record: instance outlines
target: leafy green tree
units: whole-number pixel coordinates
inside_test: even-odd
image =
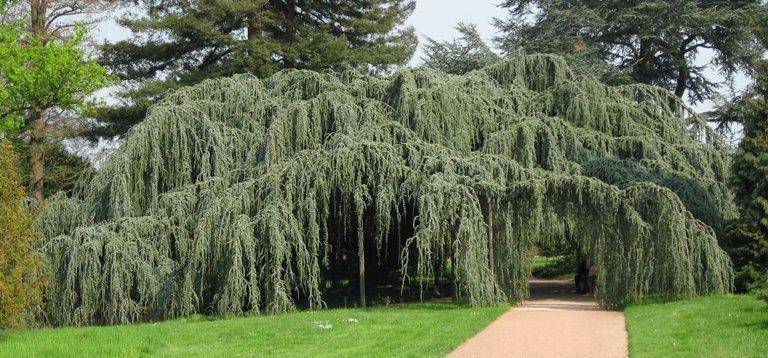
[[[669,89],[682,98],[686,93],[689,100],[694,103],[714,98],[718,85],[703,74],[708,69],[715,70],[728,78],[740,70],[750,70],[755,61],[760,59],[765,49],[754,35],[755,26],[766,26],[758,20],[766,13],[766,6],[762,0],[716,1],[672,0],[667,1],[529,0],[506,0],[500,5],[509,11],[509,19],[495,21],[502,34],[497,39],[501,49],[507,54],[522,49],[529,51],[564,54],[580,73],[600,74],[606,82],[632,82],[657,85]],[[714,55],[710,63],[700,64],[697,60],[704,49]]]
[[[5,24],[18,21],[30,34],[52,38],[64,38],[72,35],[74,29],[78,26],[85,26],[94,25],[104,18],[110,8],[114,6],[117,0],[3,0],[0,4],[4,10],[0,17],[0,23]]]
[[[427,43],[424,48],[425,54],[422,58],[425,67],[452,74],[464,74],[473,70],[479,69],[499,61],[501,57],[494,52],[483,40],[474,24],[459,23],[456,28],[460,32],[460,37],[452,41],[438,41],[431,38],[427,38]]]
[[[0,253],[0,321],[0,327],[14,327],[22,325],[34,313],[32,308],[40,299],[44,282],[41,273],[41,258],[34,246],[40,238],[39,234],[34,230],[31,213],[23,202],[24,192],[18,181],[18,161],[11,144],[8,140],[0,140]]]
[[[88,98],[93,92],[108,85],[111,80],[106,69],[93,60],[88,59],[82,48],[82,43],[87,30],[80,28],[67,38],[61,39],[27,31],[18,23],[0,26],[0,102],[3,106],[0,110],[0,130],[10,134],[26,133],[30,141],[29,161],[29,186],[34,197],[39,200],[44,200],[45,162],[45,144],[50,141],[54,127],[46,119],[46,111],[53,109],[75,113],[86,113],[94,103]]]
[[[104,111],[102,118],[109,125],[93,134],[104,135],[119,134],[143,118],[148,105],[163,97],[170,89],[197,83],[205,79],[249,72],[264,77],[284,68],[321,70],[354,68],[368,72],[385,71],[393,66],[406,63],[415,49],[416,38],[412,28],[402,26],[415,7],[413,0],[335,1],[276,0],[153,0],[141,2],[142,14],[123,17],[119,22],[136,34],[131,39],[104,46],[103,60],[127,83],[128,89],[121,94],[126,105]]]

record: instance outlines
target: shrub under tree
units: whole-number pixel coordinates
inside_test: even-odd
[[[35,308],[41,298],[42,288],[41,257],[36,247],[39,243],[40,236],[35,230],[33,223],[33,218],[24,200],[25,196],[24,189],[19,185],[18,168],[18,159],[15,154],[12,146],[8,140],[0,140],[0,254],[0,302],[0,327],[17,327],[23,325],[34,318]]]

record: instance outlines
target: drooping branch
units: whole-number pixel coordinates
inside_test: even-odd
[[[246,75],[207,81],[178,91],[153,109],[97,174],[87,179],[73,197],[52,197],[49,210],[37,223],[51,242],[46,248],[54,274],[47,313],[54,324],[118,323],[203,313],[287,312],[300,305],[323,308],[323,271],[346,264],[358,269],[361,305],[365,305],[365,269],[385,260],[389,247],[399,248],[398,271],[403,285],[431,283],[449,257],[455,293],[478,305],[525,298],[528,293],[532,246],[546,240],[574,240],[599,263],[597,300],[607,308],[652,296],[683,297],[730,290],[732,278],[729,259],[717,246],[716,233],[723,220],[734,214],[729,192],[723,184],[728,174],[728,156],[716,136],[704,137],[688,129],[681,116],[684,106],[672,93],[649,86],[608,87],[590,79],[573,76],[562,58],[520,54],[509,60],[459,77],[426,70],[405,70],[385,79],[359,75],[285,71],[263,80]],[[349,253],[358,257],[357,264],[343,258]]]

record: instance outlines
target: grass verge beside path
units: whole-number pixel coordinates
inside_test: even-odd
[[[341,309],[299,312],[290,314],[222,319],[213,319],[200,316],[156,323],[119,326],[46,329],[0,333],[0,357],[60,356],[81,357],[104,356],[126,357],[155,355],[164,356],[267,356],[440,356],[450,351],[482,329],[509,308],[508,304],[485,308],[473,308],[466,305],[447,303],[424,303],[401,306],[366,309]]]
[[[768,352],[768,308],[765,303],[751,296],[745,295],[714,295],[679,302],[634,304],[625,310],[631,357],[765,357]]]

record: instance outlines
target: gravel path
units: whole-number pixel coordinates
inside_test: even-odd
[[[531,280],[531,299],[511,309],[475,336],[471,338],[449,355],[449,357],[627,357],[627,335],[623,313],[616,311],[606,311],[599,308],[591,298],[572,293],[573,284],[565,281],[541,280]]]

